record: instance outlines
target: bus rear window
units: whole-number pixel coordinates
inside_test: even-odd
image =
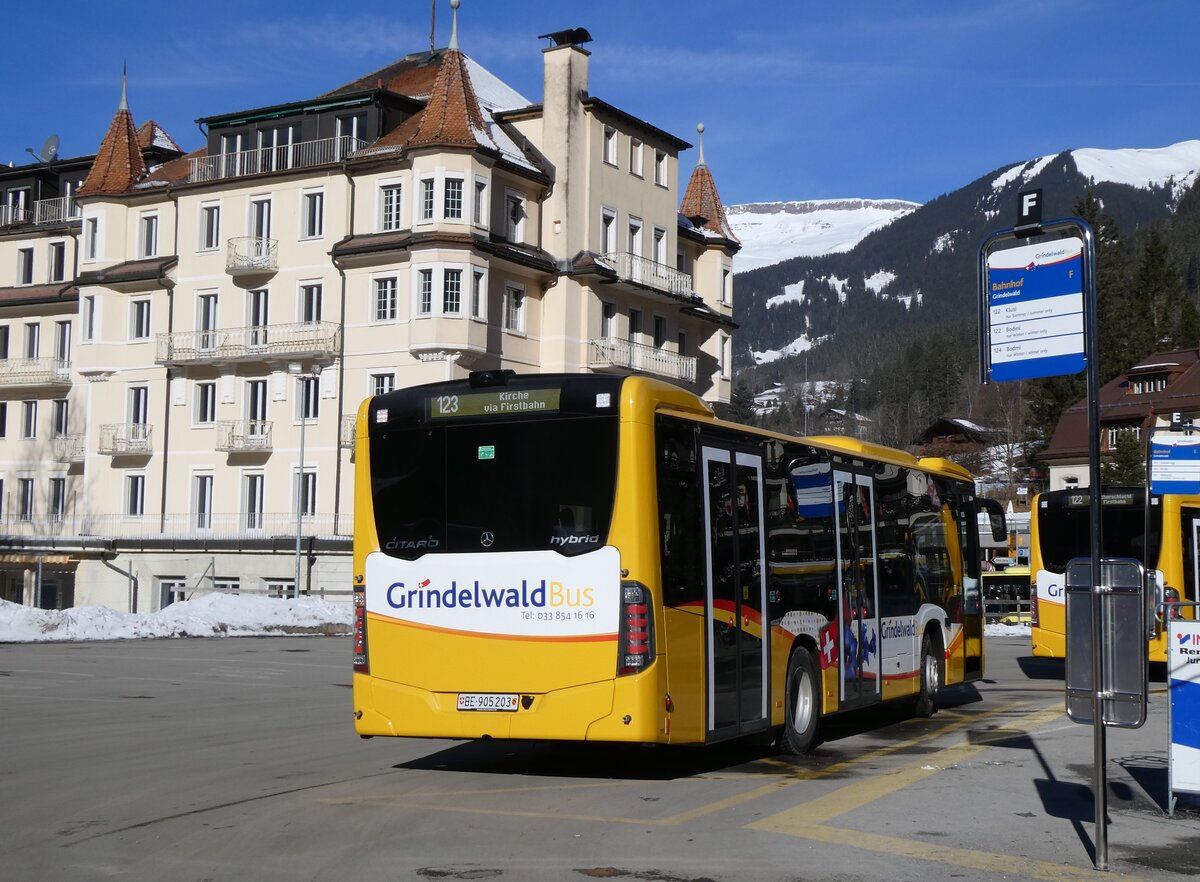
[[[571,556],[606,545],[615,492],[618,426],[616,415],[407,426],[371,435],[371,482],[380,549],[391,556],[413,559],[427,553],[555,550]]]
[[[1090,524],[1090,509],[1084,505],[1069,507],[1057,506],[1049,507],[1037,512],[1040,550],[1043,567],[1051,572],[1063,573],[1071,559],[1089,556],[1091,539]],[[1102,508],[1104,557],[1144,559],[1143,537],[1145,512],[1143,506],[1106,507]],[[1151,561],[1156,557],[1161,529],[1161,506],[1151,506]]]

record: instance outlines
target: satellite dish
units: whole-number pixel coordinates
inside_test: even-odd
[[[44,142],[40,151],[35,153],[30,147],[25,149],[40,162],[46,164],[52,163],[57,157],[60,141],[58,134],[51,134]]]

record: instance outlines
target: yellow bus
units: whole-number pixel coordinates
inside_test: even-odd
[[[1104,486],[1101,492],[1102,556],[1132,558],[1143,562],[1155,578],[1157,596],[1146,600],[1157,609],[1163,601],[1195,600],[1200,594],[1197,566],[1197,551],[1200,540],[1200,496],[1151,495],[1148,521],[1145,488],[1132,486]],[[1034,497],[1031,518],[1031,575],[1032,651],[1035,656],[1062,658],[1066,656],[1064,576],[1068,560],[1090,557],[1091,525],[1089,489],[1049,490]],[[1166,639],[1160,626],[1148,643],[1149,661],[1166,662]],[[1149,523],[1149,542],[1144,541]]]
[[[818,742],[821,717],[894,699],[907,699],[920,713],[932,714],[937,688],[982,677],[984,661],[977,516],[986,501],[976,500],[970,475],[959,466],[843,437],[792,438],[719,420],[701,399],[670,384],[646,378],[602,375],[523,375],[496,371],[473,373],[469,379],[398,390],[369,399],[359,408],[356,441],[354,584],[356,614],[353,689],[355,725],[359,735],[705,744],[743,736],[778,737],[783,748],[802,753]],[[997,535],[1004,535],[1003,513],[991,502]]]

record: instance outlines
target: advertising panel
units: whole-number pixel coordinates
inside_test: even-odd
[[[1169,621],[1169,640],[1168,653],[1171,730],[1169,762],[1172,792],[1200,793],[1200,622],[1183,620]]]

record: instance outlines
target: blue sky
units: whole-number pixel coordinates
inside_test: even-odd
[[[462,0],[459,40],[464,51],[533,101],[541,98],[541,33],[582,25],[591,31],[590,92],[693,143],[697,121],[705,122],[705,155],[725,203],[816,198],[869,197],[927,201],[1006,164],[1075,147],[1159,147],[1200,136],[1200,65],[1194,43],[1200,28],[1200,4],[1190,0],[979,0],[975,2],[696,0],[685,3],[648,0]],[[188,150],[202,144],[195,118],[310,97],[429,45],[431,0],[363,1],[341,7],[313,0],[160,4],[66,0],[54,4],[12,3],[5,9],[6,43],[0,66],[5,123],[0,133],[0,161],[23,164],[51,131],[62,136],[62,156],[94,153],[119,100],[121,64],[128,62],[130,107],[138,123],[153,117]],[[449,0],[437,0],[437,45],[446,45],[450,22]],[[685,176],[696,160],[694,148],[680,160]]]

